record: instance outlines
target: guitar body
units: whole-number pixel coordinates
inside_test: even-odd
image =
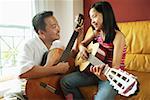
[[[64,100],[64,97],[62,93],[59,95],[53,93],[49,91],[41,86],[40,85],[41,82],[45,83],[51,86],[60,91],[61,91],[60,88],[59,82],[61,78],[64,75],[51,75],[49,76],[40,78],[30,79],[27,81],[26,86],[26,90],[25,88],[26,96],[27,96],[29,100],[47,100],[51,99],[58,100]],[[46,66],[47,65],[51,66],[57,63],[61,56],[63,52],[63,50],[58,48],[54,48],[56,49],[52,49],[48,54]],[[69,65],[73,65],[72,66],[70,70],[72,70],[74,65],[74,62],[73,57],[72,59],[71,57],[66,60],[69,61]]]
[[[76,57],[75,60],[75,66],[79,66],[80,71],[82,71],[86,69],[90,63],[88,60],[83,60],[80,56],[80,52],[79,52]],[[99,49],[99,43],[93,43],[93,40],[87,47],[87,48],[91,53],[92,55],[96,55],[97,53],[98,47]]]
[[[64,99],[63,95],[59,95],[55,94],[40,86],[40,83],[43,82],[57,89],[60,89],[59,82],[59,81],[61,77],[61,75],[50,75],[50,76],[39,78],[33,79],[29,79],[26,84],[26,90],[25,88],[26,92],[25,90],[27,96],[29,100],[47,100],[53,98],[51,99],[55,98],[57,100],[62,100]],[[53,65],[56,63],[57,63],[63,52],[63,50],[61,49],[53,49],[48,53],[48,57],[46,65],[52,66]]]
[[[61,77],[61,75],[52,75],[45,77],[41,78],[28,80],[26,86],[26,91],[25,91],[28,98],[28,100],[48,100],[52,99],[59,100],[64,100],[64,99],[63,95],[59,95],[55,94],[40,86],[40,83],[43,82],[57,89],[60,89],[59,82],[59,81]]]

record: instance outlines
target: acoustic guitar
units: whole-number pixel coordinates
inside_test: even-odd
[[[28,99],[31,100],[64,100],[64,96],[62,94],[61,89],[60,91],[59,81],[62,76],[63,75],[58,74],[56,75],[51,75],[46,77],[31,79],[27,80],[25,92]],[[71,50],[76,39],[79,33],[75,31],[74,31],[65,50],[63,50],[59,48],[52,49],[50,52],[46,52],[43,56],[43,61],[42,59],[41,65],[45,65],[46,64],[50,66],[51,66],[63,61],[65,62],[68,61],[69,63],[69,65],[74,65],[74,61],[72,59],[68,59],[71,53]],[[80,13],[77,20],[77,24],[76,28],[81,27],[83,24],[83,15],[81,14]]]
[[[103,72],[105,76],[106,76],[110,83],[110,85],[112,85],[114,89],[115,89],[119,92],[118,93],[124,96],[128,96],[134,94],[138,88],[137,86],[137,82],[138,83],[136,79],[137,79],[136,77],[131,74],[127,73],[127,72],[120,69],[110,68],[112,67],[106,66],[105,66],[102,72]],[[80,56],[80,51],[77,55],[75,59],[75,65],[78,66],[79,66],[80,71],[84,71],[89,65],[90,64],[94,65],[105,64],[95,55],[98,55],[99,43],[95,43],[92,41],[87,47],[88,51],[91,51],[87,60],[83,60]]]

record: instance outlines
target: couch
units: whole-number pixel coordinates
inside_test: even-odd
[[[120,29],[122,33],[124,33],[126,39],[127,47],[127,53],[125,61],[125,66],[126,64],[125,70],[130,73],[131,73],[136,76],[139,83],[139,92],[136,94],[132,96],[126,97],[120,96],[122,95],[117,95],[115,99],[118,100],[150,100],[150,62],[150,25],[150,21],[137,21],[133,22],[130,22],[118,23]],[[85,96],[86,100],[92,100],[97,91],[97,86],[95,85],[96,86],[80,87],[81,93]],[[91,35],[92,31],[92,28],[90,27],[87,32],[85,38],[86,38]]]

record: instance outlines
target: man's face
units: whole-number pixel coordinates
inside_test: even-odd
[[[45,18],[45,20],[44,20],[46,25],[44,33],[45,33],[44,36],[45,34],[45,38],[47,41],[51,41],[58,40],[60,37],[60,33],[59,35],[60,31],[60,26],[59,26],[57,21],[55,17],[54,16],[50,16],[50,17]]]

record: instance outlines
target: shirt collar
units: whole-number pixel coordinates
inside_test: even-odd
[[[42,49],[48,51],[48,49],[44,43],[39,37],[38,35],[35,35],[35,37],[38,41],[40,45],[41,47],[42,45]]]

